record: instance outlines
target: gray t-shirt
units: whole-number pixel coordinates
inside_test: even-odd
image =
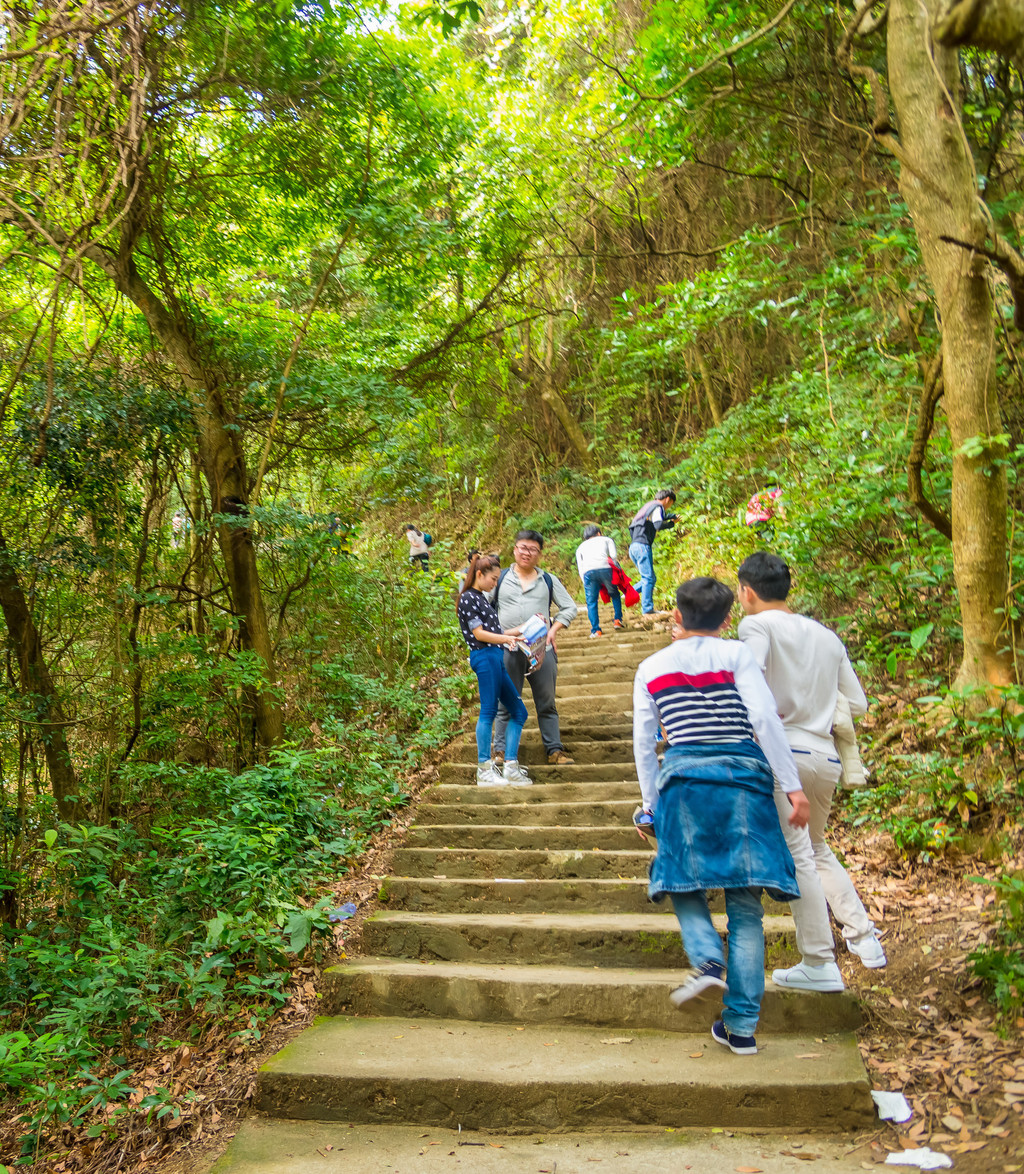
[[[835,752],[831,731],[838,694],[842,693],[849,701],[852,715],[856,718],[866,712],[867,699],[852,667],[842,641],[831,631],[808,617],[772,609],[744,617],[738,628],[739,638],[747,645],[764,674],[777,705],[789,743],[793,747]]]
[[[514,564],[499,582],[497,612],[504,631],[519,626],[537,612],[548,618],[549,612],[549,589],[543,573],[539,572],[530,584],[524,587]],[[568,627],[577,614],[579,608],[557,576],[552,575],[551,610],[551,620]],[[493,601],[493,592],[490,597]]]

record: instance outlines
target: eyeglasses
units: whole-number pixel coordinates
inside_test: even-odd
[[[519,553],[530,555],[538,555],[542,552],[540,547],[529,545],[517,544],[515,548]]]

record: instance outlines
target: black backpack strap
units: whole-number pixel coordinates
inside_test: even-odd
[[[501,570],[497,583],[495,587],[492,601],[492,605],[497,613],[498,605],[498,601],[500,589],[502,582],[509,572],[510,568],[506,567]]]
[[[509,572],[511,568],[507,567],[502,569],[495,587],[492,604],[496,612],[498,609],[498,602],[500,589],[502,582]],[[549,621],[550,619],[550,612],[553,605],[553,596],[554,592],[552,576],[547,572],[543,570],[542,575],[548,588],[549,598]]]

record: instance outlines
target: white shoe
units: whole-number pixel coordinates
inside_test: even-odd
[[[816,966],[802,961],[794,967],[774,970],[772,974],[772,980],[776,985],[790,989],[821,992],[838,993],[843,991],[845,987],[841,972],[835,962],[830,962]]]
[[[529,776],[526,770],[521,766],[517,760],[506,760],[502,770],[502,776],[505,782],[513,786],[528,786],[533,785],[533,781]]]
[[[476,779],[476,785],[483,787],[499,787],[508,785],[503,777],[494,770],[492,760],[487,760],[478,764]]]
[[[848,950],[857,956],[864,966],[871,969],[882,968],[887,965],[887,958],[883,949],[880,944],[877,930],[873,929],[860,937],[846,939],[846,945]]]

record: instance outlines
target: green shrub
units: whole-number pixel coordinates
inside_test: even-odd
[[[968,956],[975,974],[985,982],[990,991],[1000,1018],[1007,1027],[1015,1024],[1024,1011],[1024,876],[1017,874],[1006,874],[993,880],[976,877],[970,879],[995,889],[997,896],[997,917],[994,943],[981,946]]]

